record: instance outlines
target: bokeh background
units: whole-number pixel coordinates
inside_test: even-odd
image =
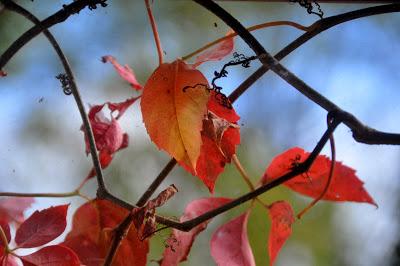
[[[64,71],[54,52],[44,37],[40,36],[21,49],[5,68],[9,75],[0,80],[0,167],[0,191],[27,192],[64,192],[73,190],[86,175],[91,166],[91,159],[85,156],[81,120],[72,96],[64,96],[56,75]],[[338,160],[355,169],[380,208],[365,204],[320,202],[305,217],[294,224],[293,233],[279,255],[276,265],[399,265],[400,149],[395,146],[364,145],[354,141],[348,128],[341,125],[335,133]],[[321,93],[371,127],[390,132],[400,132],[400,89],[400,14],[388,14],[351,21],[333,28],[319,35],[298,49],[282,61],[284,65]],[[115,72],[111,65],[101,63],[100,58],[104,55],[113,55],[123,64],[130,64],[142,85],[157,66],[157,56],[152,34],[143,1],[109,1],[109,7],[90,11],[86,9],[50,29],[71,62],[83,98],[87,106],[108,101],[120,101],[137,94]],[[274,74],[267,73],[233,105],[240,116],[242,140],[238,155],[254,182],[259,179],[274,156],[293,146],[311,150],[325,129],[326,112],[300,94]],[[116,155],[112,165],[105,170],[106,181],[112,192],[131,202],[135,201],[169,160],[168,155],[160,151],[151,143],[143,125],[138,102],[121,120],[123,128],[130,136],[130,146]],[[172,61],[191,52],[209,42],[224,35],[228,29],[222,21],[191,1],[154,1],[154,12],[158,25],[166,61]],[[277,20],[291,20],[308,26],[318,19],[296,4],[248,2],[222,2],[221,4],[246,26]],[[159,211],[164,214],[179,217],[187,203],[194,199],[209,196],[207,188],[195,178],[177,166],[162,185],[161,189],[174,182],[180,192]],[[258,265],[268,265],[267,242],[270,223],[265,209],[257,204],[251,215],[248,228],[252,247]],[[218,226],[240,214],[247,205],[245,204],[215,219],[197,239],[187,262],[181,265],[214,265],[209,249],[210,236]],[[0,7],[0,52],[4,51],[12,42],[31,26],[25,19]],[[268,51],[274,54],[302,33],[290,27],[274,27],[253,32]],[[247,187],[234,167],[228,166],[217,182],[215,196],[235,197],[247,192]],[[262,199],[269,204],[281,198],[290,201],[298,213],[311,199],[297,195],[285,188],[277,188],[263,195]],[[67,1],[16,1],[42,19],[61,8]],[[229,77],[221,82],[227,95],[260,65],[254,61],[249,69],[238,67],[229,69]],[[37,198],[36,202],[26,214],[53,205],[70,202],[69,218],[84,201],[78,198],[56,199]],[[152,239],[148,265],[156,265],[155,260],[159,259],[169,234],[167,229]],[[321,4],[327,16],[368,6],[355,5]],[[199,67],[209,80],[230,58],[221,62],[207,63]],[[253,52],[237,37],[235,51],[249,55]],[[83,192],[90,196],[95,196],[96,183],[92,181],[87,184]],[[329,155],[329,149],[324,149],[323,153]]]

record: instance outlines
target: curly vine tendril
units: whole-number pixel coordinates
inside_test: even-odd
[[[250,68],[250,62],[259,58],[261,56],[254,56],[246,57],[245,55],[234,52],[233,55],[234,59],[225,64],[219,72],[215,71],[214,76],[211,83],[212,87],[207,86],[209,85],[199,83],[192,86],[186,86],[182,89],[184,93],[189,89],[194,88],[198,88],[198,87],[206,89],[209,91],[215,91],[215,100],[223,106],[229,109],[232,109],[232,105],[227,96],[220,90],[224,89],[214,83],[219,79],[228,76],[228,72],[226,68],[231,66],[240,65],[245,68]]]
[[[314,14],[318,16],[322,19],[324,14],[324,13],[322,10],[320,5],[314,0],[313,3],[317,6],[318,10],[318,12],[314,12],[313,10],[314,8],[312,2],[308,0],[291,0],[289,1],[293,3],[297,3],[302,7],[303,7],[307,9],[307,13],[310,14]]]
[[[72,94],[72,90],[70,81],[68,75],[64,73],[61,73],[55,77],[61,82],[62,89],[63,88],[64,95],[70,95]]]

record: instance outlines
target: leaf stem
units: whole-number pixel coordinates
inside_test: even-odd
[[[322,199],[327,192],[331,183],[334,172],[334,168],[336,159],[336,152],[334,139],[333,135],[333,131],[329,139],[331,151],[331,161],[328,179],[326,184],[323,190],[320,195],[316,198],[305,208],[299,213],[297,214],[297,218],[299,219],[318,202]],[[328,122],[328,127],[330,122],[328,118],[327,124]]]
[[[145,0],[145,3],[147,11],[152,29],[156,45],[157,49],[158,56],[159,60],[159,64],[160,66],[163,62],[163,51],[161,45],[161,43],[154,16],[153,15],[149,1],[150,0]]]
[[[307,27],[292,21],[271,21],[273,22],[268,22],[252,26],[247,28],[248,31],[252,31],[260,29],[265,28],[276,26],[291,26],[303,31],[308,31],[312,29],[312,26]],[[185,61],[198,54],[217,44],[230,38],[232,38],[238,35],[235,31],[232,33],[228,34],[225,36],[210,42],[197,50],[181,58]]]
[[[2,227],[0,225],[0,238],[1,240],[4,244],[4,249],[6,254],[8,254],[10,251],[10,249],[8,245],[8,241],[5,233]]]
[[[232,159],[236,168],[239,172],[249,188],[250,188],[251,191],[254,191],[255,189],[255,188],[250,179],[248,175],[245,170],[241,164],[239,159],[238,158],[236,154],[235,153],[232,157]]]

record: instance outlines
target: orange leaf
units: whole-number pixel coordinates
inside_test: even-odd
[[[363,183],[355,174],[355,170],[342,164],[341,162],[335,162],[334,171],[330,186],[322,199],[333,201],[342,201],[365,202],[377,206],[373,199],[364,188]],[[284,185],[301,194],[314,198],[319,197],[326,185],[328,179],[331,160],[323,155],[318,155],[308,172],[297,176],[284,183]],[[275,157],[267,169],[262,179],[263,184],[267,183],[289,172],[297,164],[306,160],[310,153],[306,152],[300,148],[296,147],[290,149],[283,153]]]
[[[200,154],[202,121],[207,111],[207,102],[209,98],[209,92],[202,86],[182,90],[187,86],[194,86],[197,84],[203,84],[208,86],[208,82],[201,72],[189,66],[179,59],[171,63],[165,63],[159,66],[149,78],[144,88],[141,103],[141,107],[144,123],[152,141],[161,149],[165,150],[179,162],[183,162],[189,165],[195,172],[197,160]]]
[[[268,245],[268,249],[270,260],[270,265],[272,266],[280,250],[287,239],[291,235],[292,231],[291,227],[295,220],[292,208],[290,204],[284,201],[277,201],[268,206],[269,216],[271,220],[271,227],[269,235]]]
[[[108,250],[112,236],[111,232],[127,215],[128,211],[105,200],[94,200],[85,204],[78,208],[73,218],[73,224],[71,232],[68,233],[64,245],[72,249],[78,256],[83,264],[90,266],[95,266],[102,265]],[[140,241],[135,227],[131,226],[127,236],[123,239],[114,259],[113,266],[132,265],[146,265],[148,249],[148,240]]]

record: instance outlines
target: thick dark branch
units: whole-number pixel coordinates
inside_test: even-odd
[[[319,20],[310,26],[311,30],[308,31],[293,41],[274,56],[277,60],[281,60],[302,45],[320,33],[342,23],[353,20],[369,16],[389,13],[396,12],[400,12],[400,4],[395,4],[393,5],[387,5],[371,7],[349,12],[334,16],[329,17]],[[234,90],[229,97],[229,101],[233,102],[235,101],[265,73],[270,70],[267,66],[263,65],[257,70],[247,79]],[[323,108],[328,110],[330,106],[329,105],[323,106]]]
[[[62,22],[72,15],[78,13],[87,6],[92,7],[98,4],[104,4],[104,0],[77,0],[68,5],[63,5],[62,9],[50,16],[41,22],[35,24],[32,28],[27,31],[21,36],[1,55],[0,60],[0,71],[8,62],[22,47],[39,34],[43,31],[58,23]],[[0,0],[5,6],[11,5],[12,1],[10,0]]]
[[[211,0],[193,0],[213,13],[221,19],[239,35],[259,57],[259,59],[264,66],[270,69],[292,86],[312,101],[328,111],[341,110],[339,107],[312,88],[282,65],[280,64],[278,60],[269,54],[264,48],[245,27],[230,14]],[[351,115],[343,122],[353,131],[353,136],[356,141],[371,144],[400,144],[400,134],[396,134],[381,132],[364,125],[353,116]],[[399,8],[400,4],[388,5],[395,10]],[[349,17],[358,15],[353,13]]]
[[[99,190],[106,190],[101,168],[99,160],[95,143],[94,137],[91,126],[82,100],[71,68],[66,57],[63,52],[58,43],[54,37],[47,29],[43,29],[38,18],[22,7],[12,1],[8,0],[2,0],[2,2],[6,8],[17,13],[22,15],[28,19],[36,25],[35,27],[40,27],[47,38],[56,52],[64,68],[75,100],[82,119],[86,135],[88,139],[89,143],[90,151],[99,186]]]

